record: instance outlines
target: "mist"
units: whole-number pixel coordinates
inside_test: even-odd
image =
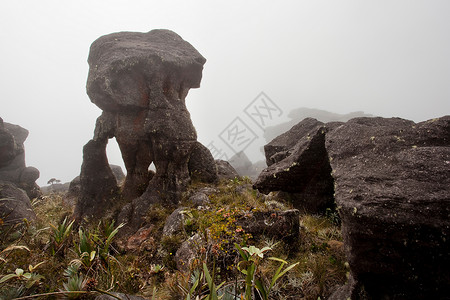
[[[254,161],[263,158],[260,148],[265,144],[265,127],[289,121],[289,112],[300,107],[314,108],[340,114],[358,111],[385,117],[402,117],[416,122],[450,114],[450,34],[450,2],[446,1],[289,1],[278,2],[264,1],[230,1],[215,3],[204,1],[87,1],[69,2],[43,0],[7,2],[0,4],[1,46],[0,51],[2,85],[0,91],[1,115],[4,121],[22,126],[31,131],[25,143],[27,165],[37,167],[42,172],[37,184],[44,186],[51,177],[66,183],[80,173],[83,145],[92,138],[96,119],[101,112],[86,95],[89,45],[100,36],[119,31],[135,31],[144,32],[160,28],[173,30],[190,43],[207,59],[200,88],[191,90],[186,100],[200,142],[207,145],[213,144],[229,158],[237,150],[227,144],[222,133],[237,120],[253,130],[252,142],[243,151]],[[250,110],[262,94],[277,109],[268,123],[261,127]],[[123,165],[116,143],[111,139],[108,146],[108,157],[111,164]]]

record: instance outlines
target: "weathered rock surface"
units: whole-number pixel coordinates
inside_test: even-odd
[[[167,217],[165,224],[163,229],[162,236],[171,236],[179,234],[182,234],[184,231],[184,216],[183,212],[188,208],[185,207],[179,207]]]
[[[199,206],[203,206],[209,204],[210,202],[209,198],[206,193],[201,192],[197,192],[188,198],[188,203],[195,207]]]
[[[125,240],[121,240],[117,241],[120,248],[129,251],[151,251],[155,246],[155,239],[153,235],[155,230],[153,224],[151,224],[140,228],[137,232],[130,236]]]
[[[58,189],[56,190],[50,187],[56,186],[56,184],[50,186],[49,192],[57,191],[58,192],[67,192],[64,198],[65,203],[71,206],[75,206],[76,203],[81,194],[81,183],[80,176],[76,176],[70,183],[64,183],[62,190]],[[125,176],[121,167],[117,165],[110,164],[109,166],[118,184],[124,180]]]
[[[352,281],[331,299],[359,299],[363,290],[370,299],[441,299],[450,292],[450,204],[450,116],[442,118],[416,124],[403,119],[359,118],[351,120],[327,134],[326,142],[335,181],[336,200],[342,220],[342,228],[348,261],[351,269]]]
[[[95,216],[97,218],[105,215],[105,211],[111,207],[113,199],[118,195],[118,188],[116,179],[109,166],[106,154],[106,148],[107,140],[92,140],[83,147],[83,162],[80,175],[80,195],[76,204],[74,214],[75,218],[79,221],[83,218],[91,218]]]
[[[14,184],[10,182],[4,181],[0,181],[0,218],[5,225],[12,225],[20,223],[25,219],[32,221],[36,220],[36,216],[32,208],[30,200],[25,191],[19,188]]]
[[[193,148],[189,159],[188,166],[190,176],[192,180],[197,180],[201,182],[210,183],[214,183],[218,181],[217,169],[215,163],[214,159],[209,149],[199,142],[196,142]]]
[[[246,233],[250,233],[254,236],[263,235],[272,238],[278,238],[283,240],[288,243],[292,243],[299,239],[300,220],[299,216],[300,214],[298,210],[294,209],[293,210],[260,212],[253,212],[242,216],[237,219],[237,224],[243,228]]]
[[[210,196],[218,192],[218,189],[208,186],[209,187],[204,187],[196,189],[191,189],[184,195],[187,200],[187,205],[188,203],[190,207],[192,207],[204,206],[210,203],[210,201],[209,196]]]
[[[188,272],[194,260],[199,257],[200,249],[206,246],[206,242],[204,240],[199,234],[195,234],[187,240],[182,243],[180,247],[177,251],[175,255],[175,260],[177,267],[177,269],[181,271]]]
[[[127,172],[123,189],[123,197],[132,202],[124,208],[119,217],[136,231],[150,204],[157,203],[177,204],[190,179],[188,165],[194,147],[198,145],[196,132],[185,104],[185,99],[190,88],[200,87],[203,65],[206,61],[193,47],[174,32],[167,30],[154,30],[147,33],[121,32],[102,36],[91,45],[88,61],[90,69],[87,84],[87,92],[92,102],[103,110],[103,114],[98,118],[94,134],[94,141],[103,145],[107,139],[115,137],[120,148]],[[102,197],[93,198],[93,206],[102,206]],[[153,177],[148,169],[152,162],[157,169]],[[96,177],[96,173],[90,173],[89,178]],[[107,182],[105,191],[112,187]],[[106,163],[102,168],[109,168]],[[80,184],[84,185],[82,176]]]
[[[80,176],[76,176],[70,183],[69,188],[67,194],[68,197],[73,197],[77,198],[80,196],[81,186]]]
[[[239,177],[239,175],[236,171],[231,165],[228,161],[220,160],[215,160],[215,162],[217,169],[217,174],[219,178],[219,180],[225,179],[227,180],[231,180],[237,177]]]
[[[38,197],[41,193],[39,187],[35,182],[39,177],[39,170],[33,167],[27,167],[25,163],[25,154],[24,143],[28,135],[28,130],[25,129],[17,125],[6,123],[0,117],[0,180],[11,182],[13,183],[18,187],[25,190],[29,198],[33,198]]]
[[[267,194],[272,191],[281,191],[290,193],[288,201],[291,201],[295,208],[312,213],[324,212],[326,208],[334,206],[334,200],[333,195],[334,191],[330,165],[329,165],[327,152],[325,148],[325,134],[330,129],[324,124],[314,119],[306,119],[293,127],[289,131],[278,137],[264,147],[266,155],[266,160],[269,167],[263,170],[253,185],[261,192]]]
[[[270,166],[262,172],[254,186],[264,192],[278,190],[302,194],[301,188],[317,174],[322,174],[313,186],[331,190],[329,182],[334,182],[335,199],[341,217],[346,256],[351,269],[349,283],[337,291],[330,299],[421,299],[430,298],[443,299],[450,294],[450,244],[450,229],[450,117],[446,116],[417,124],[411,121],[395,118],[357,118],[344,123],[322,123],[309,119],[303,121],[266,148],[267,160]],[[328,176],[331,170],[333,177]],[[311,172],[319,169],[319,173]]]

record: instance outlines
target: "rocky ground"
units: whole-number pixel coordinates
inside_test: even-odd
[[[62,293],[67,297],[98,297],[104,291],[115,292],[155,299],[185,299],[192,288],[192,296],[209,294],[206,278],[202,277],[198,286],[194,288],[196,274],[204,274],[203,262],[214,277],[217,285],[225,283],[218,291],[230,299],[232,294],[245,294],[245,276],[238,269],[239,262],[243,260],[234,243],[244,246],[254,246],[260,249],[271,247],[258,262],[256,276],[268,285],[281,262],[268,259],[273,256],[285,260],[288,266],[299,263],[277,281],[270,294],[271,299],[309,299],[326,298],[336,287],[345,283],[348,269],[345,263],[342,240],[336,213],[325,216],[302,214],[288,203],[258,193],[252,189],[249,179],[222,180],[219,184],[194,183],[183,196],[182,206],[176,209],[169,206],[154,205],[145,216],[149,224],[131,237],[117,238],[113,229],[118,227],[106,218],[90,225],[75,228],[67,217],[73,213],[73,206],[66,205],[65,194],[55,193],[33,200],[32,205],[37,217],[36,223],[1,228],[2,247],[0,273],[5,275],[17,273],[19,269],[25,270],[23,274],[15,276],[1,283],[3,299],[33,294],[51,293],[41,298],[49,299],[59,292],[80,291],[80,293]]]

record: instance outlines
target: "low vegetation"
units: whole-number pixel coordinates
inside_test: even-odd
[[[221,182],[208,197],[210,202],[202,207],[189,207],[187,199],[194,191],[208,186],[194,183],[182,204],[189,208],[185,210],[182,234],[160,239],[166,217],[174,210],[159,206],[151,207],[147,218],[152,230],[152,238],[133,251],[123,251],[117,242],[117,234],[123,224],[116,224],[110,220],[102,220],[90,226],[75,226],[70,219],[71,207],[64,205],[63,195],[55,194],[34,200],[32,204],[39,220],[32,224],[24,220],[23,224],[12,226],[0,223],[0,299],[89,299],[101,294],[113,295],[117,292],[142,296],[151,299],[326,299],[336,286],[345,283],[348,270],[344,258],[337,214],[330,212],[323,216],[300,215],[300,235],[296,245],[287,245],[285,241],[247,233],[236,221],[238,216],[248,213],[267,210],[264,197],[249,187],[249,180],[245,178]],[[198,248],[198,254],[186,271],[179,271],[176,267],[175,253],[183,241],[195,235],[200,236],[205,243]]]

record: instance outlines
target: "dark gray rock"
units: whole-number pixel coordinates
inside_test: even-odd
[[[237,219],[237,224],[243,228],[245,232],[257,236],[263,235],[270,238],[280,238],[289,244],[294,244],[295,241],[298,241],[300,230],[300,214],[298,210],[294,209],[294,210],[279,211],[257,212],[248,213],[238,218]]]
[[[210,203],[209,195],[210,196],[217,193],[218,193],[218,189],[215,188],[211,186],[207,186],[205,187],[194,189],[189,189],[184,195],[185,200],[186,198],[186,204],[187,204],[192,207],[204,206]]]
[[[215,163],[214,159],[211,153],[208,148],[203,145],[199,142],[196,142],[189,159],[188,167],[190,176],[192,180],[197,180],[201,182],[208,183],[214,183],[218,181],[217,169]]]
[[[97,219],[105,215],[108,210],[112,206],[113,198],[117,196],[119,191],[116,180],[109,166],[106,154],[106,148],[107,140],[90,140],[83,148],[83,163],[81,168],[80,181],[80,195],[76,204],[74,214],[76,220],[80,221],[86,217],[89,218],[95,217]]]
[[[39,178],[40,174],[39,170],[37,168],[33,167],[27,167],[23,168],[19,178],[19,184],[18,182],[19,187],[25,190],[30,199],[36,198],[40,196],[41,195],[41,191],[39,187],[36,183],[35,181]]]
[[[73,206],[81,194],[81,185],[80,176],[76,176],[70,183],[65,183],[61,185],[55,184],[49,187],[49,192],[55,191],[58,192],[67,192],[65,198],[70,199],[69,204],[70,202]],[[122,182],[125,178],[122,168],[119,166],[110,164],[109,166],[115,178],[117,183]]]
[[[206,205],[210,203],[209,197],[205,193],[201,192],[197,192],[188,198],[188,203],[189,203],[193,206],[197,207],[198,206],[202,206]]]
[[[267,148],[267,161],[272,164],[262,172],[254,186],[264,192],[279,190],[302,196],[312,181],[315,189],[332,191],[330,183],[334,183],[335,200],[340,214],[347,258],[351,270],[348,284],[337,290],[330,299],[444,299],[450,292],[450,242],[448,238],[450,234],[450,117],[446,116],[417,124],[411,121],[395,118],[357,118],[344,123],[337,122],[324,124],[307,119],[279,138]],[[317,195],[311,194],[306,198],[317,199]],[[315,178],[315,174],[323,175]],[[332,177],[328,176],[332,170]]]
[[[33,167],[28,167],[24,168],[19,177],[20,182],[26,183],[26,184],[30,185],[34,184],[37,179],[39,178],[40,174],[39,170],[37,168]]]
[[[19,150],[17,145],[12,134],[5,129],[4,124],[2,119],[0,117],[0,170],[3,168],[7,167],[18,154]]]
[[[197,135],[184,101],[190,88],[200,87],[203,65],[206,61],[193,46],[170,30],[153,30],[147,33],[121,32],[102,36],[91,45],[88,61],[90,67],[87,83],[87,92],[92,102],[102,109],[103,113],[97,121],[94,136],[94,141],[101,141],[115,137],[120,148],[127,172],[122,194],[125,199],[131,201],[118,216],[126,219],[128,230],[136,231],[142,223],[145,214],[150,204],[161,203],[175,205],[179,203],[181,195],[190,181],[188,162],[196,143]],[[147,170],[153,162],[156,168],[155,176]],[[83,177],[81,183],[83,187]]]
[[[4,181],[0,181],[0,217],[5,225],[12,225],[21,223],[25,218],[29,221],[36,221],[36,216],[32,208],[30,200],[24,190],[20,189],[15,185],[13,183]]]
[[[253,187],[266,194],[272,191],[280,191],[287,192],[286,199],[292,203],[295,208],[312,213],[323,213],[328,208],[333,207],[334,203],[333,195],[334,191],[330,165],[329,165],[327,152],[325,148],[325,135],[328,129],[323,123],[313,119],[306,119],[293,127],[289,132],[278,137],[265,147],[267,161],[270,166],[263,170],[255,182]]]
[[[29,198],[34,198],[40,196],[41,194],[39,187],[35,182],[39,177],[39,170],[33,167],[27,167],[25,163],[25,156],[24,143],[28,135],[28,130],[25,129],[17,125],[6,123],[0,117],[0,180],[11,182],[15,184],[20,188],[26,191]]]
[[[177,269],[181,271],[186,272],[190,271],[190,266],[191,268],[193,262],[199,257],[201,248],[206,247],[206,243],[202,237],[198,234],[195,234],[187,240],[182,243],[180,247],[177,251],[175,255],[175,259],[177,267]]]
[[[293,149],[297,144],[301,138],[308,138],[309,133],[310,134],[325,124],[312,118],[307,118],[300,122],[294,126],[288,131],[275,138],[271,142],[264,146],[264,150],[266,158],[266,162],[269,167],[274,163],[276,163],[291,155]]]
[[[215,162],[217,169],[217,173],[220,181],[224,179],[227,180],[232,180],[239,177],[239,175],[236,171],[231,165],[228,161],[220,160],[215,160]]]
[[[81,185],[80,176],[78,176],[74,178],[70,183],[68,191],[68,196],[72,196],[78,198],[80,195]]]
[[[23,146],[25,141],[27,138],[29,134],[29,131],[26,129],[18,125],[8,123],[4,122],[3,125],[4,125],[4,129],[13,135],[15,141],[19,146]]]
[[[153,30],[147,33],[133,32],[121,32],[105,35],[96,40],[91,46],[88,61],[90,67],[87,85],[88,94],[92,101],[104,111],[133,110],[148,109],[149,104],[157,108],[157,103],[149,103],[148,100],[152,98],[161,98],[156,96],[161,92],[161,96],[174,96],[183,101],[190,88],[199,88],[202,76],[203,64],[207,61],[192,46],[175,33],[169,30]],[[150,88],[152,83],[163,89],[154,90]],[[142,95],[151,96],[145,100]],[[154,97],[148,94],[142,93],[154,93]]]
[[[167,218],[163,229],[162,236],[171,236],[179,234],[182,234],[184,231],[184,214],[183,212],[188,208],[184,207],[179,207],[170,215]]]
[[[450,116],[416,124],[411,121],[395,118],[390,119],[378,118],[361,118],[353,119],[329,132],[326,138],[326,147],[329,154],[335,182],[335,196],[342,222],[342,229],[352,280],[333,295],[331,299],[414,299],[443,299],[450,294],[450,179]]]

